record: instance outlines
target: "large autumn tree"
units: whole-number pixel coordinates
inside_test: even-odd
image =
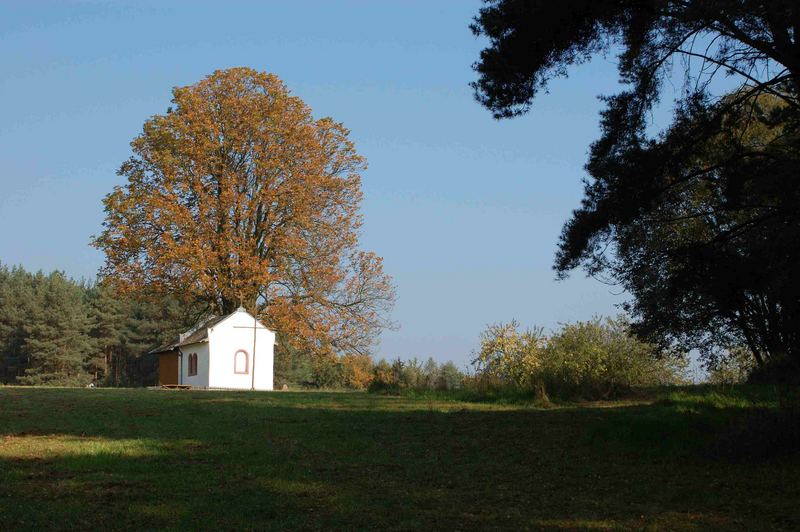
[[[94,241],[107,255],[102,275],[120,289],[167,292],[206,303],[210,312],[229,313],[241,305],[258,314],[267,324],[297,346],[319,353],[366,352],[387,320],[395,297],[391,279],[383,272],[381,257],[358,249],[361,198],[360,175],[366,161],[358,155],[345,127],[329,118],[315,119],[309,107],[273,75],[242,67],[217,71],[193,86],[174,88],[172,108],[146,121],[142,133],[131,142],[133,154],[118,171],[128,181],[106,197],[104,230]]]

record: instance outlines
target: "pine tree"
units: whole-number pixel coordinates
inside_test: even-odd
[[[20,267],[9,268],[0,264],[0,382],[7,383],[15,383],[18,375],[23,374],[27,366],[27,361],[22,348],[26,336],[23,326],[26,322],[29,307],[24,303],[33,301],[33,276]]]
[[[71,385],[86,383],[91,378],[84,369],[84,361],[91,352],[90,321],[83,299],[83,288],[65,277],[63,273],[54,272],[46,276],[40,272],[33,277],[34,298],[28,302],[28,313],[23,329],[26,336],[21,350],[27,358],[27,367],[23,375],[16,380],[23,384],[38,384]]]
[[[124,300],[116,296],[113,290],[104,284],[99,283],[86,288],[86,302],[91,322],[91,330],[90,335],[93,342],[93,348],[84,363],[87,370],[93,375],[95,382],[108,384],[112,383],[109,371],[115,358],[118,358],[124,347],[125,327],[129,310]]]

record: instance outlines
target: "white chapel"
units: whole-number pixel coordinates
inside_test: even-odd
[[[159,386],[184,386],[196,388],[273,390],[273,374],[275,334],[242,308],[234,312],[225,316],[206,318],[184,333],[180,334],[174,341],[150,352],[159,355]]]

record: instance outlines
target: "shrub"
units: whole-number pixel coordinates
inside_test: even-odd
[[[721,385],[730,385],[744,383],[749,377],[755,368],[755,360],[752,354],[748,349],[741,347],[735,347],[728,350],[725,355],[714,361],[713,365],[709,368],[709,374],[707,379],[710,384]]]
[[[527,403],[534,402],[544,405],[550,404],[549,398],[540,380],[536,379],[529,379],[523,387],[504,381],[496,376],[480,373],[464,376],[462,387],[463,391],[462,398],[466,400],[517,403]]]
[[[472,362],[476,369],[477,374],[490,378],[492,382],[501,382],[519,388],[526,388],[536,376],[542,359],[542,352],[545,340],[541,329],[529,330],[520,333],[518,321],[512,320],[509,324],[492,324],[481,335],[481,344],[477,355]]]
[[[285,341],[281,337],[276,345],[274,355],[274,380],[276,388],[280,388],[284,385],[291,386],[296,386],[311,382],[313,378],[312,355],[293,348],[289,342]]]
[[[461,388],[465,377],[463,372],[451,361],[449,361],[438,367],[438,372],[434,386],[438,390],[453,390]]]
[[[477,373],[466,381],[466,385],[484,393],[494,393],[504,389],[528,393],[539,399],[546,400],[550,395],[564,398],[579,397],[589,399],[610,398],[636,387],[670,384],[681,382],[685,364],[681,359],[657,356],[654,347],[635,338],[630,332],[628,324],[624,319],[594,319],[589,321],[563,325],[561,329],[547,339],[539,328],[520,332],[517,321],[489,326],[481,336],[481,346],[473,362]]]
[[[368,388],[369,392],[389,393],[399,391],[400,387],[397,378],[397,372],[393,371],[393,366],[383,359],[374,365],[373,370],[373,378]]]
[[[587,398],[607,398],[616,396],[635,387],[655,386],[680,382],[685,364],[674,358],[657,355],[653,346],[637,339],[630,332],[628,323],[622,318],[604,320],[597,318],[589,321],[566,325],[548,340],[539,374],[548,393],[559,396],[579,396]]]
[[[314,356],[312,363],[312,382],[315,388],[339,388],[344,386],[345,376],[343,365],[337,356],[333,355]]]
[[[373,377],[373,363],[370,355],[349,354],[338,356],[333,354],[327,355],[312,354],[295,349],[285,343],[278,343],[275,352],[275,384],[277,388],[284,385],[320,388],[346,388],[360,390],[367,389]]]
[[[373,379],[373,362],[370,356],[366,355],[361,355],[352,354],[342,356],[340,360],[343,368],[344,386],[352,389],[363,390],[369,387]]]

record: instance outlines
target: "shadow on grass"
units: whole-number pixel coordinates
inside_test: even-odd
[[[15,528],[66,528],[100,526],[107,528],[487,528],[722,527],[800,526],[795,503],[800,494],[795,482],[800,468],[795,457],[749,465],[707,459],[708,436],[742,413],[742,408],[689,405],[678,400],[650,405],[599,408],[511,409],[478,409],[471,405],[334,393],[280,393],[276,394],[81,390],[0,389],[0,507],[5,525]]]

